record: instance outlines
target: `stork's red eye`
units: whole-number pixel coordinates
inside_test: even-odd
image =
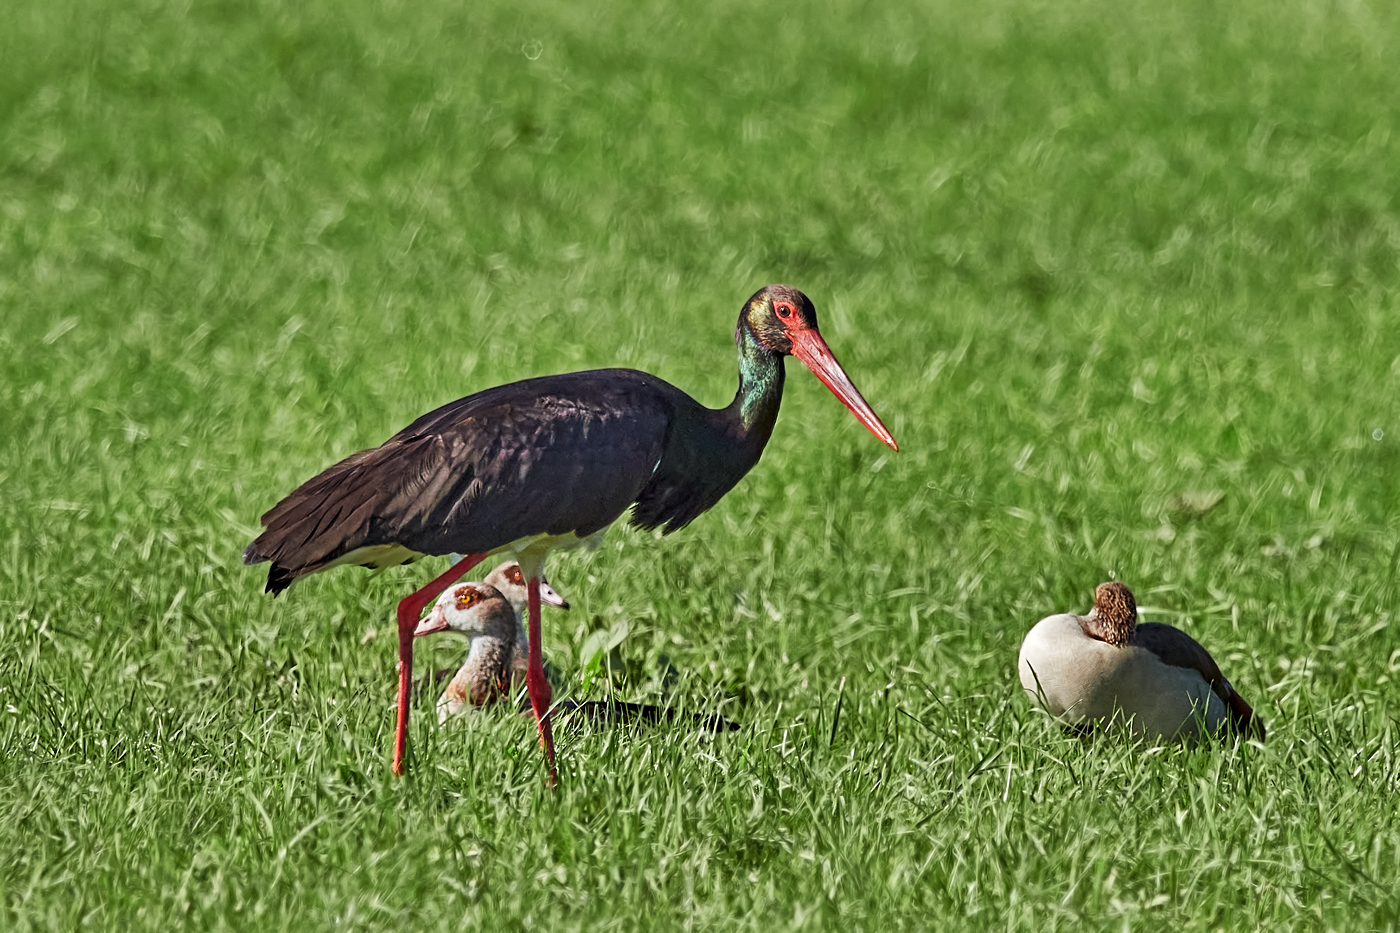
[[[790,317],[793,313],[794,309],[790,304],[784,303],[779,303],[777,306],[777,312],[779,316],[785,319]]]

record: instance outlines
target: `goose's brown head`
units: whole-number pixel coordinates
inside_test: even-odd
[[[1116,647],[1125,647],[1132,637],[1137,621],[1137,608],[1133,593],[1124,583],[1111,581],[1099,585],[1096,589],[1094,607],[1087,615],[1081,618],[1081,626],[1088,635]]]

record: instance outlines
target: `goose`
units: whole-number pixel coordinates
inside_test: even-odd
[[[526,671],[519,663],[517,653],[519,617],[509,600],[495,587],[487,583],[461,583],[450,588],[440,596],[430,612],[418,625],[414,632],[415,638],[450,629],[468,637],[469,648],[466,660],[449,682],[437,704],[438,720],[442,723],[471,709],[495,702],[510,694],[516,685],[523,682]]]
[[[420,621],[413,635],[417,638],[450,630],[466,636],[469,641],[468,657],[449,682],[437,704],[439,724],[478,708],[506,699],[525,681],[529,657],[520,644],[519,614],[503,591],[488,582],[498,575],[493,571],[486,582],[457,584],[440,595],[428,615]],[[563,714],[581,714],[596,723],[641,722],[653,723],[675,721],[679,715],[668,708],[610,700],[580,702],[564,700],[554,704],[554,711]],[[720,732],[739,728],[736,724],[716,715],[690,715],[690,719],[702,729]],[[502,566],[507,587],[512,585],[509,565]],[[522,575],[517,566],[514,575]]]
[[[528,642],[525,630],[525,614],[527,610],[528,586],[518,562],[507,560],[496,566],[481,582],[496,589],[510,604],[517,617],[517,630],[509,641],[511,645],[511,661],[519,676],[512,679],[511,687],[519,686],[515,681],[528,671]],[[553,606],[567,611],[571,605],[541,576],[539,583],[540,604]],[[439,685],[458,672],[456,668],[434,670],[420,685],[420,689],[427,689],[432,685]],[[553,680],[550,664],[545,663],[546,676]],[[454,561],[459,559],[459,555],[452,555]]]
[[[528,595],[528,584],[518,562],[509,560],[497,565],[481,582],[496,589],[510,604],[517,618],[517,629],[513,643],[513,659],[518,665],[522,675],[528,668],[528,641],[525,629]],[[570,608],[568,601],[552,588],[542,574],[539,583],[540,603],[566,610]]]
[[[1162,623],[1139,623],[1135,599],[1129,587],[1117,581],[1098,585],[1093,608],[1085,617],[1063,612],[1041,620],[1027,634],[1019,651],[1018,668],[1020,682],[1034,703],[1072,728],[1085,729],[1102,722],[1125,721],[1133,734],[1153,741],[1193,741],[1207,734],[1235,734],[1264,739],[1266,730],[1247,702],[1237,693],[1205,648],[1181,630]]]

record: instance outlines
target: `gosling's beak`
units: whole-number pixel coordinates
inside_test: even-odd
[[[539,584],[539,592],[541,603],[557,607],[566,610],[570,609],[570,604],[547,583],[541,580]]]
[[[420,621],[413,634],[415,638],[443,631],[449,627],[443,609],[439,606],[435,605],[429,615]]]

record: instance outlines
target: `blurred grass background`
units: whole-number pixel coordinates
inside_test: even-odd
[[[716,4],[692,15],[660,3],[261,2],[16,0],[0,10],[0,430],[0,903],[6,927],[374,928],[400,926],[828,928],[1393,927],[1400,921],[1396,740],[1400,261],[1395,10],[1358,3],[916,3]],[[274,602],[237,558],[262,512],[302,479],[453,397],[529,375],[618,364],[650,370],[715,406],[734,392],[733,322],[743,298],[769,280],[793,283],[815,299],[826,338],[905,448],[891,456],[798,367],[766,458],[712,513],[665,541],[617,528],[599,553],[557,558],[550,577],[576,608],[546,620],[546,650],[574,691],[610,690],[580,649],[601,628],[621,634],[622,694],[728,713],[745,728],[716,742],[675,732],[566,734],[559,793],[543,791],[529,725],[503,712],[450,731],[417,717],[413,777],[388,779],[393,601],[433,568],[314,577]],[[1162,752],[1064,739],[1029,711],[1012,679],[1019,638],[1043,614],[1088,606],[1094,584],[1113,575],[1133,585],[1149,617],[1180,624],[1207,644],[1271,729],[1267,746]]]

